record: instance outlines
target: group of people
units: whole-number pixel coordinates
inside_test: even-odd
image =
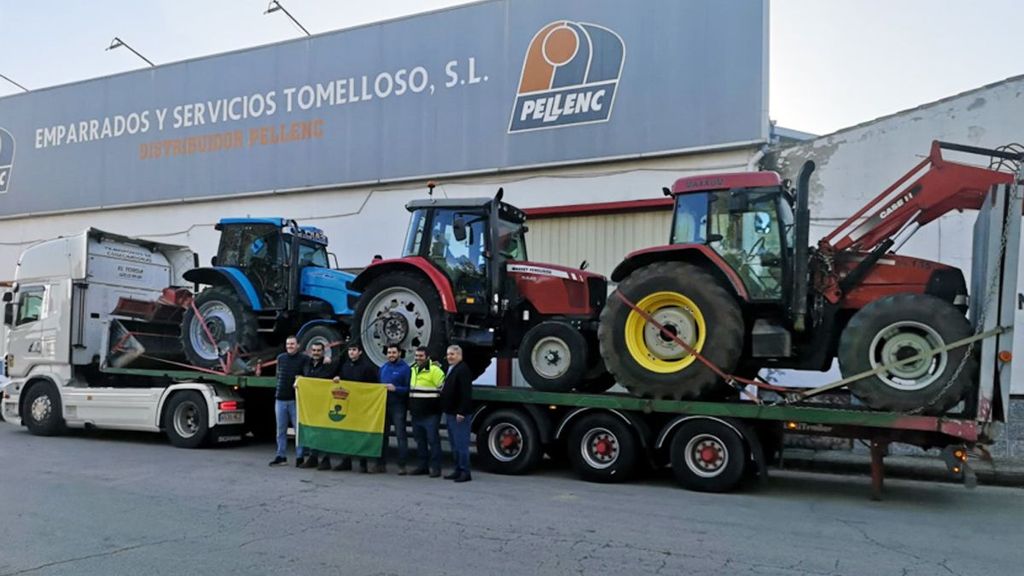
[[[445,416],[453,462],[453,471],[443,477],[460,483],[471,480],[469,457],[472,411],[472,373],[464,361],[461,347],[454,345],[447,347],[448,372],[430,358],[425,347],[416,348],[412,367],[405,362],[403,352],[396,344],[387,347],[387,362],[378,369],[365,355],[358,340],[347,343],[347,359],[333,362],[325,358],[325,344],[312,343],[308,356],[301,350],[295,337],[288,337],[285,346],[286,351],[278,356],[275,407],[277,430],[277,452],[270,466],[286,465],[287,430],[290,425],[297,427],[295,380],[298,376],[382,384],[388,389],[382,451],[371,471],[386,473],[386,455],[393,429],[398,445],[398,475],[427,475],[434,479],[442,475],[442,455],[440,435],[441,414]],[[306,454],[299,435],[296,444],[296,467],[322,470],[352,470],[352,458],[348,455],[323,453],[313,450]],[[406,467],[408,456],[407,417],[410,416],[417,450],[417,466],[409,472]],[[362,473],[371,472],[366,457],[360,457],[359,468]],[[332,467],[332,456],[341,460]]]

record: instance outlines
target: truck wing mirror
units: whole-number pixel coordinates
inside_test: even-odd
[[[13,292],[7,291],[9,292],[4,292],[2,296],[2,302],[8,303],[13,301]]]
[[[13,303],[5,300],[4,307],[4,326],[12,326],[14,321],[13,307]],[[7,296],[7,294],[4,295]]]
[[[453,234],[456,241],[460,242],[464,242],[467,237],[467,229],[466,224],[464,219],[460,218],[456,218],[453,222]]]

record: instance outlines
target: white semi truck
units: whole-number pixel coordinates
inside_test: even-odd
[[[244,399],[227,384],[108,373],[107,369],[131,360],[160,363],[160,345],[174,346],[178,335],[173,330],[160,334],[160,323],[142,321],[139,314],[182,307],[152,307],[176,287],[187,286],[182,274],[196,265],[194,253],[186,247],[152,242],[91,229],[76,235],[43,242],[26,249],[20,257],[13,284],[4,292],[5,364],[9,383],[3,387],[2,414],[7,421],[25,424],[34,434],[47,435],[57,434],[65,427],[164,432],[175,446],[196,447],[206,443],[241,438],[245,421]],[[134,322],[144,330],[128,330]],[[117,340],[131,338],[131,347]]]

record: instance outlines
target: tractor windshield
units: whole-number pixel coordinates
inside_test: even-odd
[[[708,202],[708,193],[693,193],[691,194],[681,194],[677,196],[670,243],[677,244],[698,243],[702,244],[706,242]]]
[[[503,220],[499,220],[498,239],[498,246],[501,256],[508,260],[521,261],[528,260],[526,248],[524,228],[522,224]]]
[[[777,188],[740,189],[717,192],[710,195],[709,244],[739,275],[752,298],[758,300],[774,300],[782,297],[783,279],[783,236],[791,232],[783,229],[785,222],[780,220],[779,209],[784,202],[780,202],[780,192]]]
[[[222,227],[220,242],[217,258],[217,265],[247,269],[253,266],[280,267],[287,252],[282,245],[280,227],[268,224],[235,224]]]

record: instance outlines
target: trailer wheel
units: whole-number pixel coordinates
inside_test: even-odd
[[[244,352],[259,349],[259,338],[256,318],[233,290],[225,286],[218,286],[202,291],[194,301],[195,308],[186,309],[182,322],[180,339],[186,356],[191,364],[205,368],[221,368],[221,360],[231,351]],[[203,321],[194,312],[198,309]]]
[[[64,429],[64,421],[62,415],[62,406],[60,396],[54,385],[49,382],[38,382],[30,388],[24,402],[22,418],[30,433],[40,436],[52,436],[60,434]]]
[[[571,429],[567,445],[569,459],[574,469],[582,479],[595,482],[610,483],[627,481],[636,469],[639,444],[631,427],[619,418],[611,414],[597,413],[582,417]]]
[[[175,393],[168,401],[163,412],[163,427],[169,440],[174,447],[194,449],[203,446],[211,434],[208,418],[208,412],[205,400],[200,393],[192,390],[186,390]]]
[[[344,357],[341,353],[341,349],[336,347],[332,349],[331,344],[344,341],[341,331],[334,326],[326,325],[316,325],[303,332],[299,341],[299,349],[307,352],[313,344],[322,344],[324,347],[324,357],[334,362],[341,361]]]
[[[963,314],[949,303],[933,296],[916,294],[900,294],[883,298],[869,304],[855,314],[841,334],[839,350],[841,374],[846,377],[919,354],[970,336],[972,329]],[[850,391],[871,408],[878,410],[901,411],[920,410],[923,414],[938,415],[955,406],[970,387],[976,371],[976,360],[965,357],[968,347],[960,347],[923,360],[902,365],[850,384]]]
[[[713,420],[700,419],[684,422],[674,434],[670,447],[670,460],[673,473],[677,481],[687,489],[705,492],[727,492],[733,490],[742,480],[748,458],[746,446],[741,436],[729,426]]]
[[[583,378],[587,365],[587,349],[586,340],[580,332],[566,323],[558,321],[546,321],[538,324],[527,331],[519,347],[520,367],[524,377],[533,388],[548,392],[567,392],[572,390]]]
[[[501,409],[487,415],[476,433],[477,445],[477,454],[484,468],[500,474],[518,475],[529,473],[538,465],[543,455],[539,432],[531,417],[517,410]]]
[[[732,372],[741,357],[744,340],[744,321],[737,301],[710,273],[698,266],[680,262],[663,262],[649,265],[634,271],[618,285],[617,291],[725,372]],[[717,386],[724,387],[716,373],[650,323],[641,315],[613,294],[601,314],[598,332],[601,354],[609,371],[635,396],[680,400],[703,397]]]
[[[371,281],[359,299],[355,309],[352,325],[370,360],[379,366],[387,362],[386,350],[389,345],[396,344],[404,351],[408,352],[420,346],[427,347],[429,357],[438,361],[444,354],[444,349],[448,340],[447,317],[436,289],[429,281],[419,275],[405,272],[385,273]]]

